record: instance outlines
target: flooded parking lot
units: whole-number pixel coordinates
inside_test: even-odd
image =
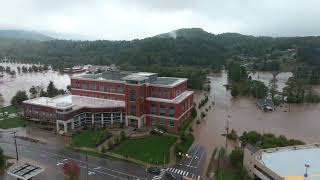
[[[320,104],[291,104],[289,107],[288,103],[278,107],[275,112],[262,112],[256,105],[256,98],[244,97],[233,98],[223,85],[227,83],[227,73],[222,73],[210,77],[211,83],[210,101],[207,105],[203,107],[201,111],[208,107],[212,100],[215,99],[215,106],[208,111],[206,119],[199,125],[194,123],[194,133],[198,142],[206,147],[208,154],[207,160],[209,159],[212,152],[215,147],[225,146],[225,137],[220,135],[226,132],[225,130],[227,119],[229,120],[229,129],[235,129],[240,136],[243,131],[248,131],[255,130],[264,133],[273,133],[279,135],[284,135],[288,137],[302,140],[308,143],[320,141],[320,133],[319,129],[320,125]],[[264,72],[262,73],[256,73],[253,78],[254,79],[258,78],[264,82],[268,83],[272,77],[271,73]],[[278,87],[284,87],[286,81],[290,75],[289,73],[279,73]],[[198,99],[204,95],[197,93],[195,98]]]

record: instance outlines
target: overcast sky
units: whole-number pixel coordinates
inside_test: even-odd
[[[207,31],[214,33],[235,32],[252,35],[285,36],[295,36],[320,35],[320,0],[208,0],[1,0],[0,13],[0,28],[15,28],[39,31],[46,31],[80,35],[86,37],[93,39],[109,39],[113,40],[142,38],[181,28],[200,27]]]

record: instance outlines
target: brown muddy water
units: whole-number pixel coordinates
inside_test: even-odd
[[[70,83],[70,79],[69,75],[65,74],[61,74],[57,72],[50,70],[46,72],[38,73],[24,73],[18,74],[17,68],[18,66],[23,67],[21,66],[26,66],[28,67],[32,65],[28,64],[22,64],[4,63],[0,63],[0,66],[4,66],[4,67],[8,66],[11,67],[11,70],[15,70],[17,73],[14,77],[8,74],[4,73],[4,77],[0,77],[0,93],[3,95],[4,99],[4,104],[5,106],[10,104],[11,98],[15,95],[18,90],[24,90],[28,93],[29,89],[34,85],[34,86],[38,86],[47,87],[50,81],[53,81],[56,87],[60,89],[62,88],[65,89]]]
[[[311,104],[293,105],[283,104],[282,107],[278,106],[275,112],[262,112],[256,105],[256,99],[248,97],[244,97],[232,98],[229,91],[227,91],[223,85],[227,83],[227,75],[225,72],[209,77],[211,81],[211,91],[209,94],[210,102],[199,111],[198,114],[210,105],[212,100],[215,99],[215,106],[209,110],[205,119],[200,125],[193,124],[196,142],[202,144],[207,149],[207,164],[215,147],[225,147],[225,137],[220,135],[226,132],[225,131],[227,119],[229,120],[229,129],[235,129],[240,136],[243,131],[248,131],[255,130],[262,133],[273,133],[279,135],[284,135],[288,137],[302,140],[307,143],[320,142],[320,104]],[[271,73],[265,72],[258,72],[253,77],[253,79],[258,79],[268,84],[271,78],[273,77]],[[291,75],[291,73],[280,73],[278,76],[278,86],[282,88],[284,87],[287,80]],[[196,93],[196,102],[204,95],[200,93]]]

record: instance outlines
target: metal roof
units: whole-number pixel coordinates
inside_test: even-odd
[[[36,165],[33,165],[29,163],[25,163],[25,164],[14,167],[14,168],[7,172],[10,175],[19,179],[26,180],[28,180],[44,171],[44,168],[40,167]]]
[[[282,177],[293,176],[304,176],[305,170],[305,166],[306,164],[310,166],[308,169],[308,175],[311,177],[316,175],[320,180],[320,146],[317,144],[313,144],[309,145],[293,146],[287,147],[267,149],[262,151],[261,157],[257,157],[259,162],[263,164],[275,173]]]

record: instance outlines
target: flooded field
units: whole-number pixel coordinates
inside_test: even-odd
[[[229,120],[229,129],[235,129],[240,136],[243,131],[255,130],[264,133],[270,132],[279,135],[284,135],[290,138],[294,138],[302,140],[308,143],[315,142],[320,142],[320,133],[319,129],[320,125],[320,104],[287,105],[287,104],[277,107],[276,112],[264,112],[257,108],[256,103],[256,99],[247,97],[232,98],[229,91],[227,91],[223,85],[227,83],[227,73],[223,73],[209,77],[211,81],[210,103],[203,107],[201,111],[204,111],[215,97],[215,106],[208,111],[206,119],[199,125],[194,124],[194,133],[198,142],[205,146],[209,155],[207,158],[209,159],[212,152],[215,147],[225,146],[225,137],[221,136],[225,131],[227,119]],[[255,73],[253,80],[259,75],[259,79],[267,83],[272,77],[271,73],[264,72],[262,73]],[[282,73],[277,76],[279,77],[278,86],[282,88],[291,74],[287,73]],[[203,95],[196,93],[196,101]]]
[[[65,74],[63,74],[63,75],[58,72],[57,72],[50,70],[49,71],[40,73],[22,73],[18,74],[18,73],[14,76],[9,75],[11,74],[4,73],[4,77],[0,77],[0,93],[3,95],[4,99],[4,104],[5,106],[10,104],[10,100],[15,94],[18,90],[24,90],[28,93],[29,89],[34,85],[35,86],[40,86],[45,87],[48,85],[50,81],[53,81],[56,87],[60,89],[62,88],[65,89],[70,84],[70,80],[69,75]],[[20,66],[20,67],[25,66],[29,67],[31,65],[25,64],[16,64],[0,63],[0,66],[7,66],[11,67],[11,70],[15,70],[17,73],[17,67]]]

